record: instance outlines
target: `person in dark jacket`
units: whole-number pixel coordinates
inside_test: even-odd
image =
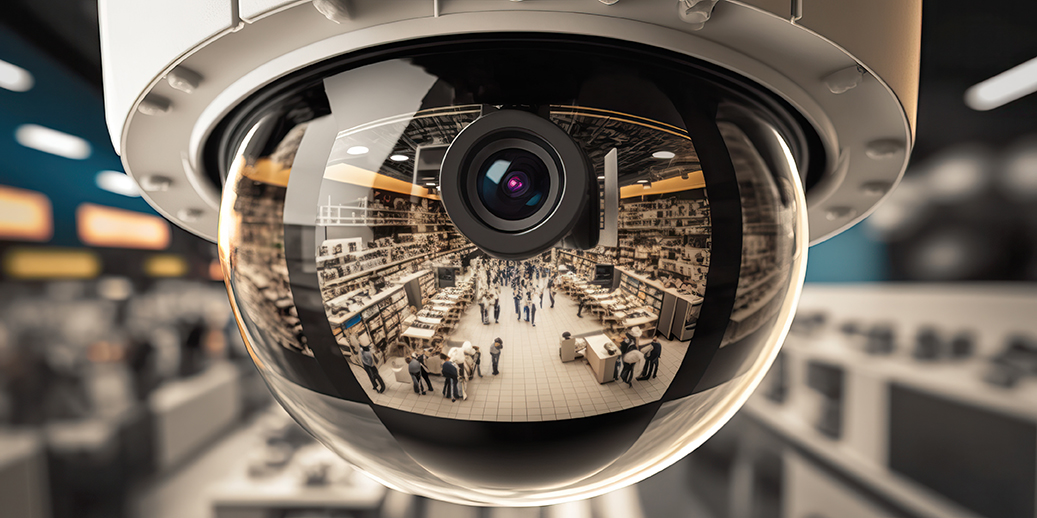
[[[646,362],[641,374],[637,379],[640,380],[646,380],[650,378],[656,378],[658,369],[659,360],[661,356],[661,343],[655,338],[651,343],[651,348],[645,358]]]
[[[444,361],[442,365],[442,374],[445,380],[444,389],[444,397],[450,397],[454,403],[459,396],[458,387],[458,380],[459,372],[457,366],[451,361],[447,355],[441,353],[441,357]]]
[[[420,364],[421,368],[421,376],[424,380],[428,387],[429,391],[433,390],[432,384],[429,377],[428,370],[426,364],[427,355],[423,352],[422,354],[412,353],[412,357]],[[424,350],[427,351],[428,349]]]
[[[640,327],[632,327],[626,334],[619,347],[620,351],[620,356],[617,360],[615,377],[620,379],[629,385],[633,377],[633,372],[634,364],[626,362],[626,354],[632,350],[638,348],[638,340],[642,334]],[[619,371],[621,367],[622,372]]]
[[[481,370],[481,352],[478,346],[473,346],[474,353],[473,356],[474,367],[474,371],[479,377],[483,377]]]
[[[503,345],[501,338],[497,337],[493,343],[490,348],[491,361],[492,365],[492,372],[494,376],[499,374],[498,368],[500,355]]]

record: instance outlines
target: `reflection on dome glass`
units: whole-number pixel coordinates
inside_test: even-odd
[[[470,58],[387,60],[325,77],[319,95],[307,93],[299,105],[277,106],[245,127],[227,180],[221,213],[220,248],[232,301],[254,359],[274,393],[293,416],[325,444],[380,481],[425,495],[470,504],[533,504],[590,495],[648,475],[704,440],[738,408],[774,358],[801,279],[805,237],[798,181],[788,162],[771,163],[759,149],[784,149],[777,131],[746,131],[748,117],[723,103],[708,118],[675,95],[666,81],[694,82],[615,58],[579,56],[581,67],[556,71],[560,93],[544,92],[526,104],[492,81],[481,90],[469,84],[471,70],[455,70],[443,63],[484,63],[477,50]],[[578,235],[521,260],[498,259],[455,225],[455,208],[445,206],[440,166],[463,131],[485,115],[504,108],[534,113],[565,133],[585,156],[600,192],[598,243],[577,247]],[[513,156],[494,155],[483,174],[502,200],[514,196],[547,208],[546,217],[572,200],[538,184],[534,169],[512,167]],[[526,63],[518,51],[506,61],[516,77],[536,78],[537,59]],[[610,174],[618,200],[614,235],[607,220]],[[636,100],[651,98],[653,110],[641,110]],[[629,67],[643,67],[643,73],[623,75]],[[378,96],[356,95],[377,87]],[[555,159],[549,149],[538,160]]]
[[[669,328],[657,332],[666,294],[688,306],[679,325],[694,329],[709,271],[711,227],[708,198],[694,146],[682,129],[635,116],[576,106],[551,106],[549,119],[569,133],[601,168],[608,150],[617,149],[621,184],[618,246],[601,246],[585,251],[558,247],[522,262],[488,258],[453,226],[436,193],[411,182],[414,174],[388,159],[375,171],[361,170],[340,154],[361,142],[383,142],[392,135],[397,140],[386,148],[387,154],[414,154],[420,148],[451,141],[479,115],[479,105],[430,109],[339,132],[320,189],[317,223],[327,237],[320,244],[316,267],[329,322],[340,332],[339,345],[372,403],[432,416],[458,419],[520,421],[561,420],[611,412],[659,400],[681,366],[692,332],[670,338]],[[593,283],[597,264],[615,264],[615,285]],[[454,376],[456,372],[457,394],[447,399],[440,383]],[[418,383],[402,371],[408,356],[418,363]],[[652,149],[674,149],[674,157],[659,166]],[[386,280],[387,288],[378,291],[370,285],[372,274]],[[635,183],[646,171],[654,184],[648,190]],[[382,390],[384,379],[408,381]],[[498,355],[491,354],[498,336],[505,342]],[[363,363],[369,353],[378,372]],[[444,281],[442,271],[453,270],[451,281]],[[573,338],[561,341],[563,331]],[[578,389],[582,397],[568,397]]]

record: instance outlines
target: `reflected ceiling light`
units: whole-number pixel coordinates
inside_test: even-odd
[[[71,159],[81,160],[88,158],[91,154],[91,146],[87,141],[79,137],[49,128],[33,124],[23,124],[16,129],[15,136],[18,143],[26,147]]]
[[[101,171],[96,175],[95,180],[98,187],[107,191],[130,197],[140,197],[140,191],[135,181],[123,172],[107,170]]]
[[[596,178],[599,180],[604,180],[606,176],[600,175]]]
[[[671,159],[675,157],[675,153],[671,151],[660,150],[662,151],[657,151],[652,154],[652,157],[658,159]]]
[[[356,156],[363,155],[369,152],[369,148],[365,146],[361,146],[353,146],[347,149],[347,154]]]
[[[30,90],[34,85],[34,78],[32,74],[26,70],[18,66],[0,59],[0,88],[2,88],[16,92],[24,92]]]
[[[642,180],[637,180],[637,183],[641,183],[644,184],[649,182],[649,180],[645,179],[640,179]]]
[[[971,108],[978,111],[985,111],[993,109],[1028,95],[1037,91],[1037,57],[972,86],[965,93],[965,103]]]
[[[53,234],[53,218],[52,204],[47,196],[39,192],[3,186],[0,186],[0,238],[7,240],[49,241]]]
[[[390,156],[390,160],[397,162],[402,162],[408,160],[409,158],[408,156],[400,154],[395,154]]]
[[[428,186],[435,187],[437,184],[434,182],[426,182],[425,185]]]

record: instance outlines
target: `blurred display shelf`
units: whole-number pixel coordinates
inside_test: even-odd
[[[1037,290],[1031,288],[973,285],[892,285],[828,286],[808,285],[802,296],[799,315],[806,321],[812,315],[826,315],[817,326],[801,326],[789,335],[771,372],[745,407],[745,412],[805,451],[917,516],[938,518],[1001,518],[1005,516],[1034,516],[1034,475],[1036,460],[1024,452],[1035,448],[1033,441],[1037,428],[1037,378],[1025,377],[1008,389],[984,381],[992,366],[990,359],[1001,351],[1008,336],[1037,336]],[[974,351],[965,358],[950,356],[947,341],[936,359],[920,359],[915,355],[919,331],[930,330],[945,339],[963,332],[975,337]],[[889,329],[889,353],[869,353],[868,325]],[[1005,480],[1003,473],[1023,474]],[[953,489],[963,485],[968,491]]]
[[[221,362],[212,365],[203,372],[192,377],[168,383],[157,389],[150,397],[149,405],[154,421],[156,466],[161,470],[177,465],[187,457],[210,442],[239,419],[241,411],[241,399],[239,382],[240,370],[229,362]]]
[[[337,455],[320,444],[310,444],[299,449],[287,465],[275,473],[264,476],[249,476],[247,466],[241,466],[234,471],[231,476],[215,484],[208,494],[212,505],[214,518],[263,518],[293,511],[319,510],[323,512],[334,511],[365,511],[372,512],[379,507],[387,491],[385,487],[356,471]],[[306,483],[311,478],[323,479],[316,483]]]
[[[50,493],[47,476],[47,462],[44,441],[37,433],[28,431],[0,430],[0,501],[3,515],[22,518],[44,518],[51,516],[50,503]]]
[[[780,407],[760,397],[754,397],[745,405],[745,412],[828,464],[851,475],[868,486],[922,517],[933,518],[984,518],[887,469],[860,455],[854,450],[838,440],[833,440],[819,432],[794,412]]]

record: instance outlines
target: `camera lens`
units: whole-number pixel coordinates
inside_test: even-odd
[[[466,152],[466,157],[459,167],[457,183],[450,182],[449,186],[456,185],[477,219],[488,228],[510,235],[526,232],[549,221],[563,194],[565,179],[562,173],[564,167],[552,145],[533,132],[521,127],[499,127],[474,141]]]
[[[534,256],[557,244],[581,222],[580,234],[590,241],[597,240],[597,228],[582,228],[597,220],[598,194],[593,167],[583,149],[563,130],[549,120],[531,112],[515,109],[502,109],[482,114],[458,133],[445,153],[439,173],[443,207],[458,230],[488,254],[501,259],[520,259]]]
[[[551,177],[547,165],[536,155],[526,150],[513,148],[495,152],[479,167],[476,179],[479,199],[489,212],[502,219],[513,221],[523,220],[535,214],[547,200],[551,184]]]

